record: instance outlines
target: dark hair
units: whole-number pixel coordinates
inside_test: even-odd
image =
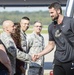
[[[22,17],[22,19],[25,19],[30,21],[30,19],[29,18],[25,16],[26,17]]]
[[[20,23],[19,22],[15,22],[14,25],[15,26],[16,25],[17,27]]]
[[[49,9],[53,8],[57,10],[60,9],[60,12],[62,15],[62,11],[61,4],[57,3],[59,2],[55,2],[53,3],[48,7]]]
[[[14,26],[16,26],[15,33],[12,33],[11,36],[15,43],[17,48],[21,48],[21,42],[20,29],[20,23],[16,22],[15,24],[14,22]]]
[[[16,22],[18,23],[14,23],[14,26],[17,26],[16,30],[15,28],[15,33],[19,34],[20,32],[20,23]]]

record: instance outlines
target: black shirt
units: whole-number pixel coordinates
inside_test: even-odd
[[[74,45],[74,19],[73,18],[65,17],[64,18],[61,24],[58,25],[56,21],[55,22],[51,22],[53,23],[49,25],[48,29],[49,37],[49,41],[54,41],[56,45],[56,49],[55,53],[54,58],[55,61],[66,62],[73,60],[74,60],[74,47],[73,49]],[[69,43],[70,40],[71,43]]]
[[[4,65],[0,62],[0,70],[8,70]],[[1,40],[0,39],[0,44],[3,44]]]

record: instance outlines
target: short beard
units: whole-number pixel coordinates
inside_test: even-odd
[[[57,20],[59,16],[58,16],[53,19],[51,20],[53,21],[57,21]]]

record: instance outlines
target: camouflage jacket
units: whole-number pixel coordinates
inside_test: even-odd
[[[27,37],[26,39],[27,35],[21,30],[20,34],[21,36],[21,44],[23,51],[27,53]]]
[[[5,32],[3,32],[2,34],[1,32],[0,38],[3,43],[5,46],[9,57],[11,61],[12,66],[13,74],[15,73],[15,68],[16,58],[22,61],[31,61],[31,56],[23,52],[16,48],[16,46],[13,40],[10,35]]]
[[[37,34],[33,32],[33,33],[29,35],[27,41],[28,41],[27,44],[28,47],[27,47],[30,55],[36,54],[40,52],[44,49],[44,37],[40,34],[41,35],[37,35]],[[44,56],[40,57],[36,62],[32,62],[31,61],[30,66],[33,66],[40,67],[44,65]]]

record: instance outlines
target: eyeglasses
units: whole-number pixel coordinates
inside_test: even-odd
[[[38,27],[42,28],[42,26],[36,26],[34,27]]]

